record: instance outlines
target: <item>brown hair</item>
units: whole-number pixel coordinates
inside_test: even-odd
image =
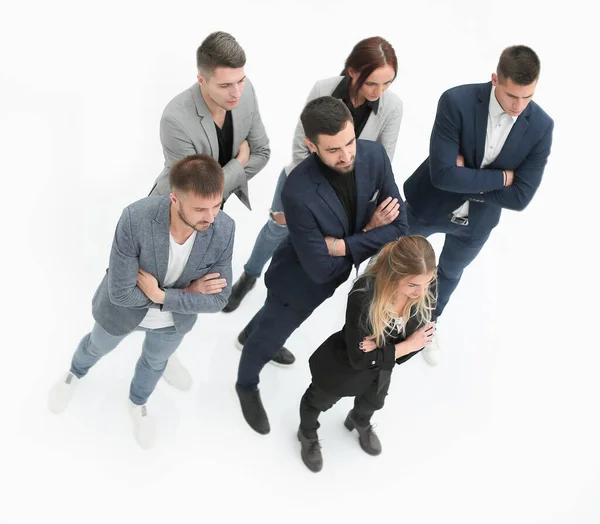
[[[350,94],[351,98],[356,98],[359,90],[370,75],[377,69],[386,65],[391,65],[394,70],[394,79],[397,73],[398,67],[396,54],[392,46],[388,41],[381,37],[370,37],[357,43],[346,60],[342,76],[348,75],[349,68],[360,74],[357,80],[352,86]]]
[[[192,192],[197,195],[208,197],[218,195],[223,193],[224,185],[224,176],[222,168],[214,158],[205,154],[194,154],[186,157],[173,164],[169,173],[169,182],[173,191],[180,191],[186,193]]]
[[[436,256],[431,244],[422,236],[408,236],[389,243],[382,248],[375,261],[367,269],[361,278],[373,278],[374,292],[368,315],[368,322],[371,332],[370,337],[374,338],[378,346],[382,347],[385,342],[385,337],[397,313],[395,309],[396,295],[399,282],[407,276],[424,275],[434,272],[434,280],[429,287],[427,292],[417,298],[407,300],[402,315],[405,327],[410,317],[415,315],[420,324],[424,324],[430,321],[435,302]]]
[[[510,78],[516,84],[522,86],[528,86],[538,79],[540,72],[540,61],[537,55],[531,48],[521,45],[507,47],[501,54],[497,68],[497,74],[501,83]]]
[[[236,68],[240,68],[244,66],[246,62],[245,52],[233,36],[225,32],[218,31],[212,33],[206,37],[197,50],[197,67],[200,74],[207,76],[211,76],[217,67]]]

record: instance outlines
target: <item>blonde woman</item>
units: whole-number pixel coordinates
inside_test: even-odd
[[[298,431],[302,460],[310,470],[316,472],[321,470],[323,461],[317,433],[319,413],[329,409],[343,397],[355,397],[354,404],[344,423],[348,430],[357,430],[361,447],[367,454],[376,455],[381,454],[382,446],[370,423],[373,413],[383,407],[394,365],[403,363],[430,343],[435,329],[430,317],[436,302],[432,292],[436,275],[436,260],[434,251],[426,239],[419,236],[409,236],[387,244],[366,271],[355,283],[348,297],[345,325],[342,330],[332,335],[314,352],[309,361],[313,381],[302,397],[300,408],[301,423]]]

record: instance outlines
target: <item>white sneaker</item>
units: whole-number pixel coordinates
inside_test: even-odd
[[[434,366],[438,364],[441,358],[441,348],[440,341],[436,325],[436,330],[432,337],[432,341],[423,349],[422,354],[426,362],[432,366]]]
[[[190,374],[177,357],[173,354],[169,359],[166,367],[163,373],[162,378],[169,384],[175,388],[184,391],[190,390],[192,386],[193,380]]]
[[[133,424],[133,428],[134,436],[139,445],[144,449],[149,449],[154,446],[156,439],[156,434],[154,421],[148,414],[147,407],[145,404],[140,406],[135,404],[129,400],[129,409]]]
[[[64,412],[71,400],[76,386],[79,380],[73,373],[69,372],[66,377],[54,384],[50,391],[48,399],[48,408],[52,413],[57,414]]]

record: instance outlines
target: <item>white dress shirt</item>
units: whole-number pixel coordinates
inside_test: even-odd
[[[503,109],[497,100],[495,94],[495,86],[493,86],[491,92],[489,105],[484,156],[480,168],[484,168],[494,162],[498,156],[511,130],[514,123],[518,117],[508,115]],[[466,201],[463,205],[454,211],[452,215],[463,218],[468,217],[469,207],[469,201]]]

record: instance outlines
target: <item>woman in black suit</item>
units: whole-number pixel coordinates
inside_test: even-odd
[[[373,413],[383,407],[394,365],[404,363],[430,342],[434,331],[431,314],[435,306],[432,285],[436,277],[436,262],[434,250],[425,238],[418,236],[409,236],[387,244],[366,271],[355,283],[348,297],[345,325],[342,330],[329,337],[312,355],[309,361],[313,381],[302,397],[300,408],[301,421],[298,433],[303,461],[310,470],[316,472],[321,470],[323,461],[317,433],[319,413],[329,409],[343,397],[355,397],[354,404],[344,423],[347,430],[357,429],[361,448],[371,455],[381,454],[381,444],[370,423]]]

